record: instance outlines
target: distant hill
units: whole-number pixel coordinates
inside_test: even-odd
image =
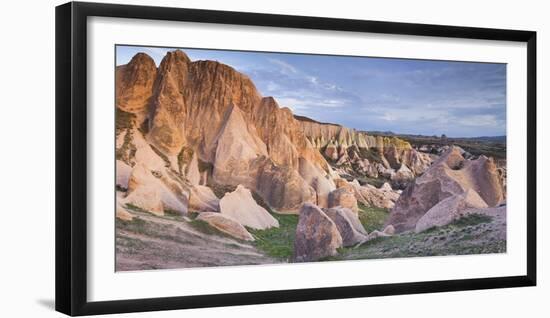
[[[502,136],[490,136],[468,137],[444,137],[445,140],[452,141],[467,141],[474,142],[493,143],[497,143],[506,144],[506,135]],[[394,136],[409,139],[435,140],[442,139],[441,136],[435,135],[430,136],[426,135],[414,134],[403,134],[395,133],[391,131],[366,131],[364,132],[371,135]]]
[[[315,120],[305,116],[295,115],[294,114],[294,118],[297,120],[305,122],[310,122],[324,125],[328,125],[341,126],[341,125],[333,123],[321,122]]]
[[[468,139],[478,141],[487,142],[491,142],[502,143],[506,144],[507,138],[506,140],[506,136],[480,136],[482,137],[463,138],[459,138],[462,139]]]

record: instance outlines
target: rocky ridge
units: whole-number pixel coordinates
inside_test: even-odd
[[[415,149],[406,141],[393,136],[374,136],[361,131],[335,124],[327,123],[321,123],[303,116],[295,116],[310,143],[323,154],[325,158],[339,174],[348,174],[352,176],[363,175],[373,178],[385,178],[397,187],[403,188],[415,177],[422,174],[433,162],[430,156]]]
[[[288,108],[281,108],[273,98],[261,96],[248,77],[226,65],[211,61],[192,62],[181,50],[167,53],[157,70],[151,58],[141,53],[137,55],[126,65],[117,67],[117,110],[126,121],[117,126],[117,158],[132,169],[139,163],[145,169],[157,174],[156,178],[165,184],[169,183],[180,192],[192,192],[191,188],[198,186],[223,185],[242,185],[258,193],[272,207],[282,211],[296,212],[304,201],[326,206],[328,193],[335,188],[331,177],[333,171],[321,154],[312,146]],[[128,189],[128,196],[137,189]],[[156,204],[156,210],[161,210],[160,205]]]
[[[431,227],[444,225],[467,214],[468,209],[477,208],[478,212],[487,207],[496,207],[504,203],[505,197],[503,185],[495,164],[492,158],[481,156],[474,160],[465,159],[462,155],[461,149],[453,146],[448,149],[423,175],[415,179],[414,183],[408,186],[396,202],[387,223],[394,226],[397,232],[412,230],[422,231]]]
[[[265,230],[280,227],[272,212],[299,214],[293,261],[312,261],[336,255],[339,248],[359,245],[378,237],[385,237],[405,231],[421,232],[435,226],[443,226],[468,214],[493,213],[505,201],[505,175],[495,165],[492,159],[484,156],[474,157],[457,147],[449,147],[434,155],[426,153],[397,137],[376,136],[335,124],[317,122],[308,118],[293,115],[290,109],[279,106],[274,98],[261,96],[249,78],[229,66],[213,61],[191,61],[181,50],[167,53],[158,68],[149,56],[140,52],[127,64],[116,68],[116,152],[117,218],[128,222],[134,219],[128,208],[146,211],[163,217],[166,213],[186,216],[198,212],[197,219],[238,240],[255,241],[249,230]],[[391,211],[384,230],[367,233],[358,218],[359,206],[381,208]],[[381,185],[373,186],[372,180],[380,181]]]

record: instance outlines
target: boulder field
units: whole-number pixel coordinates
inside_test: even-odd
[[[338,248],[359,245],[376,238],[392,236],[394,232],[393,226],[389,225],[382,231],[375,230],[369,234],[364,228],[355,212],[350,209],[339,206],[326,209],[322,209],[310,203],[304,203],[300,210],[299,217],[299,221],[296,230],[296,237],[294,243],[294,254],[293,261],[298,262],[306,262],[317,261],[329,257],[338,255]]]

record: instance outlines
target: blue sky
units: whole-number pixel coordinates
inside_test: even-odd
[[[193,60],[214,60],[227,64],[248,75],[253,81],[263,96],[274,96],[280,105],[291,108],[295,114],[304,115],[319,121],[336,123],[361,130],[379,130],[400,133],[462,137],[506,135],[506,65],[502,64],[377,58],[253,52],[214,50],[181,49]],[[126,64],[137,52],[145,52],[154,59],[158,66],[164,55],[173,48],[117,46],[116,65]]]

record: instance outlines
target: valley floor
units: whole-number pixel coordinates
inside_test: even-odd
[[[116,220],[116,271],[164,269],[217,266],[236,265],[270,264],[280,262],[276,259],[268,256],[252,245],[227,236],[217,231],[201,221],[188,219],[177,216],[156,216],[143,212],[132,211],[134,218],[130,221]]]
[[[204,223],[193,218],[170,215],[159,217],[146,212],[129,209],[134,217],[132,221],[116,220],[116,271],[222,266],[285,263],[291,261],[296,227],[298,220],[298,215],[273,214],[278,220],[281,227],[264,230],[248,230],[255,238],[255,242],[246,242],[227,236]],[[323,259],[327,261],[432,256],[498,253],[506,252],[506,220],[505,209],[494,209],[494,214],[490,216],[473,214],[458,220],[444,227],[430,229],[421,233],[407,232],[390,237],[381,237],[357,246],[339,249],[339,256]],[[367,231],[380,230],[389,214],[386,209],[360,207],[359,217]]]

